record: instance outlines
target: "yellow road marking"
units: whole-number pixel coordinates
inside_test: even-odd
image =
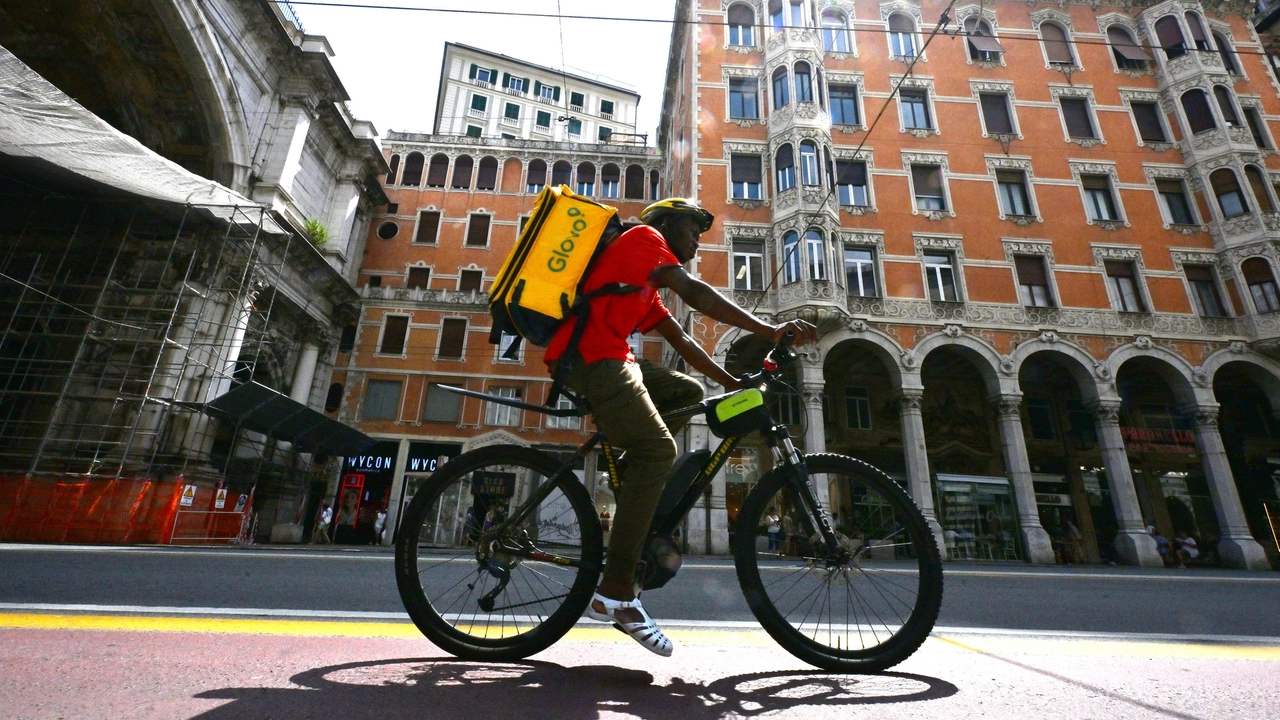
[[[1280,661],[1280,647],[1264,646],[1138,641],[1121,641],[1074,639],[1006,638],[968,637],[963,641],[950,637],[934,635],[933,639],[970,652],[987,655],[1018,655],[1169,658],[1188,659],[1219,659]]]

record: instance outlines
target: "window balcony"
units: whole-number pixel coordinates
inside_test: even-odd
[[[470,108],[467,112],[468,117],[483,119],[486,117],[486,112],[483,110],[479,110],[474,108]]]
[[[613,120],[614,116],[613,113],[600,112],[600,118],[608,120]]]
[[[503,89],[507,94],[519,97],[524,97],[524,92],[521,88],[516,88],[508,87]]]
[[[499,123],[504,126],[519,127],[520,123],[519,118],[502,117]]]
[[[576,112],[580,113],[584,112],[583,106],[579,105],[569,105],[569,110],[572,112]]]
[[[471,81],[473,84],[482,88],[488,89],[492,87],[491,83],[487,81],[478,79],[472,79]]]
[[[547,125],[535,125],[534,128],[535,131],[543,133],[551,133],[551,127]]]
[[[554,106],[557,106],[557,102],[553,97],[538,96],[537,100],[542,103]]]

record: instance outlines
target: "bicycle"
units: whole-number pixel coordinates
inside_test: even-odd
[[[665,420],[705,414],[712,432],[723,439],[717,448],[686,453],[678,459],[655,516],[637,580],[645,591],[666,585],[680,567],[673,535],[738,443],[751,432],[760,432],[777,462],[746,496],[730,535],[739,584],[755,618],[782,647],[807,663],[834,672],[880,672],[909,657],[931,632],[941,605],[943,580],[939,552],[925,518],[901,486],[871,465],[847,456],[826,453],[801,456],[769,410],[763,394],[783,384],[780,360],[793,357],[786,337],[766,355],[760,371],[742,378],[743,389],[665,414]],[[450,654],[473,661],[513,661],[541,652],[562,637],[579,621],[595,589],[604,561],[603,535],[592,499],[572,468],[599,445],[611,485],[616,489],[618,458],[604,434],[596,432],[566,462],[534,449],[512,445],[484,447],[455,457],[436,472],[414,496],[402,521],[396,547],[396,581],[408,614],[426,637]],[[453,392],[558,417],[581,417],[589,412],[584,402],[570,394],[576,408],[553,409],[452,387]],[[816,490],[823,484],[849,501],[846,517],[836,526]],[[766,532],[765,519],[786,518],[787,533]],[[496,520],[480,526],[491,508]]]

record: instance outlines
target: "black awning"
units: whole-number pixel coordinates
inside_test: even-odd
[[[990,52],[1003,53],[1005,50],[1001,44],[995,39],[991,37],[978,34],[973,34],[968,36],[968,40],[978,51],[985,52]]]
[[[293,442],[300,450],[331,455],[356,455],[374,444],[375,440],[361,432],[328,417],[276,391],[255,382],[249,382],[235,388],[204,406],[205,412],[217,417],[225,418],[241,427],[273,438]]]

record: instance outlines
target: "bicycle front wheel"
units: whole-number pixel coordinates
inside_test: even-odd
[[[603,559],[602,532],[588,492],[571,472],[556,480],[557,461],[544,453],[517,446],[492,446],[461,455],[436,472],[414,496],[401,523],[396,548],[396,577],[400,595],[410,617],[427,638],[446,651],[470,661],[515,661],[543,650],[564,635],[580,618],[595,588]],[[556,483],[541,500],[530,502],[548,482]],[[507,526],[506,519],[524,516]]]
[[[782,466],[762,478],[744,502],[734,529],[734,554],[739,581],[751,610],[767,632],[793,655],[822,669],[839,672],[879,672],[904,660],[920,646],[931,631],[940,609],[943,579],[939,552],[923,515],[903,489],[876,468],[844,455],[818,454],[804,457],[815,487],[830,487],[833,504],[841,510],[835,526],[840,547],[828,548],[796,490],[797,476]]]

